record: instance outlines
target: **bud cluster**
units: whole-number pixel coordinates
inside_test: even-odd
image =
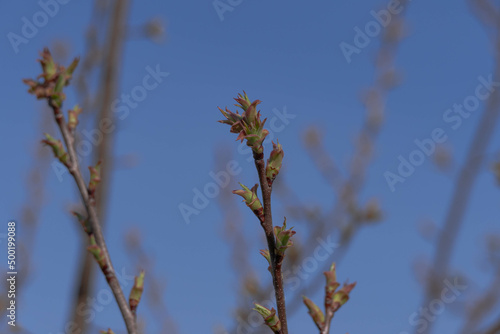
[[[336,277],[336,267],[334,262],[330,267],[330,271],[324,272],[326,278],[325,295],[325,301],[324,301],[326,317],[322,310],[312,301],[303,295],[303,301],[309,311],[311,317],[318,328],[321,332],[327,326],[328,326],[334,315],[340,308],[343,305],[349,300],[349,295],[353,288],[355,287],[356,283],[349,284],[345,283],[341,289],[337,291],[337,289],[340,285]]]

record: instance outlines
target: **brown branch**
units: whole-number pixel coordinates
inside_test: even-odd
[[[499,334],[500,332],[500,319],[498,319],[493,325],[483,332],[483,334]]]
[[[334,313],[331,308],[326,310],[325,319],[325,324],[321,331],[320,330],[320,334],[329,334],[330,332],[331,322],[333,318],[334,314]]]
[[[500,294],[498,290],[498,286],[500,286],[500,268],[497,268],[496,274],[490,285],[484,292],[481,297],[476,299],[473,303],[465,323],[460,333],[463,334],[467,334],[475,332],[474,329],[477,328],[479,323],[490,314],[493,309],[497,303],[499,299]]]
[[[64,141],[71,162],[68,168],[76,183],[87,212],[90,225],[95,236],[96,242],[102,251],[107,265],[105,274],[106,278],[116,300],[123,317],[129,334],[137,334],[136,322],[134,317],[117,279],[103,235],[97,214],[94,201],[89,195],[88,190],[79,168],[78,160],[74,144],[74,137],[68,128],[62,112],[60,108],[55,106],[51,99],[49,99],[49,104],[52,108],[56,122],[58,125]]]
[[[287,323],[285,299],[284,291],[283,287],[282,266],[283,257],[276,254],[276,245],[273,229],[271,205],[271,198],[272,188],[268,183],[266,175],[266,167],[263,158],[263,154],[253,154],[261,188],[264,210],[264,222],[261,224],[264,229],[271,259],[273,283],[277,306],[278,316],[281,323],[281,334],[288,334]]]
[[[126,19],[128,11],[129,0],[117,0],[115,3],[110,24],[109,35],[107,39],[108,49],[106,52],[103,66],[101,91],[102,97],[99,114],[96,120],[96,129],[99,129],[100,124],[104,119],[109,121],[109,128],[113,128],[115,121],[111,106],[117,90],[119,70],[121,63],[121,55],[123,51],[123,42],[125,38],[126,24]],[[97,195],[98,211],[99,217],[104,220],[107,201],[109,197],[110,174],[112,169],[112,159],[108,158],[112,156],[114,135],[115,131],[102,131],[102,140],[97,148],[96,161],[102,161],[100,191]]]

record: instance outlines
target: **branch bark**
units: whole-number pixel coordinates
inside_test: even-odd
[[[255,165],[258,173],[261,188],[264,210],[264,222],[261,224],[265,232],[267,242],[271,259],[273,284],[275,292],[278,316],[281,324],[281,334],[288,334],[287,323],[285,299],[282,274],[282,265],[283,257],[276,253],[276,243],[273,228],[271,205],[271,200],[272,186],[269,186],[266,175],[266,167],[263,158],[263,154],[258,155],[254,154]]]
[[[500,333],[500,319],[498,319],[491,327],[486,330],[485,330],[483,334],[496,334]]]
[[[136,320],[130,308],[117,279],[103,235],[96,210],[95,203],[92,198],[90,198],[86,184],[80,172],[77,155],[74,145],[74,137],[69,130],[63,114],[60,108],[54,106],[49,98],[49,106],[53,109],[55,120],[58,125],[64,141],[71,162],[69,170],[76,183],[88,215],[88,218],[94,234],[97,244],[103,252],[107,265],[107,272],[104,273],[108,280],[108,283],[116,300],[125,322],[129,334],[138,334],[136,324]]]
[[[321,331],[320,334],[329,334],[330,332],[331,321],[332,321],[334,314],[332,311],[332,310],[327,309],[326,311],[325,318],[325,325]]]

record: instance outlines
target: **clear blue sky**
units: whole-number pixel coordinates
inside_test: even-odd
[[[353,140],[364,114],[359,92],[373,81],[373,57],[379,45],[376,38],[348,63],[338,46],[343,42],[353,44],[354,29],[374,20],[369,11],[387,6],[388,1],[242,1],[220,19],[211,1],[134,1],[129,22],[136,26],[157,15],[167,21],[167,43],[157,44],[144,40],[127,41],[119,92],[129,94],[141,83],[150,66],[170,74],[119,123],[115,155],[138,154],[139,165],[114,172],[107,237],[115,266],[133,274],[134,269],[123,254],[123,231],[134,226],[140,227],[149,252],[156,258],[156,274],[165,278],[167,286],[164,298],[182,334],[209,333],[217,324],[232,325],[237,286],[230,271],[228,248],[221,240],[222,218],[215,199],[186,225],[177,206],[192,201],[194,188],[202,189],[215,171],[214,150],[220,145],[233,145],[235,158],[244,171],[236,178],[250,185],[256,178],[253,165],[245,160],[227,127],[215,122],[221,118],[217,106],[232,106],[232,98],[244,88],[251,98],[262,100],[262,115],[272,118],[274,108],[297,116],[277,135],[285,150],[286,179],[305,202],[329,205],[334,197],[307,157],[299,138],[308,125],[319,124],[326,134],[326,145],[342,166],[347,166]],[[430,218],[441,224],[450,199],[455,172],[443,176],[428,159],[392,193],[383,177],[386,171],[396,172],[399,154],[407,157],[416,147],[413,140],[429,138],[433,129],[444,128],[456,163],[461,163],[484,103],[454,131],[442,118],[446,110],[475,92],[479,76],[488,77],[492,72],[491,48],[484,31],[463,2],[413,1],[407,13],[409,36],[402,44],[396,62],[405,82],[389,96],[386,119],[363,197],[379,196],[386,216],[382,224],[363,230],[339,268],[339,278],[359,281],[350,301],[334,319],[335,333],[375,333],[396,334],[413,329],[407,318],[420,307],[421,291],[413,273],[414,262],[432,255],[432,247],[417,234],[417,222]],[[39,126],[41,104],[28,94],[20,79],[38,74],[37,53],[56,39],[69,42],[71,55],[80,55],[84,49],[84,33],[89,22],[90,2],[67,1],[16,53],[7,36],[12,32],[21,36],[24,16],[30,20],[42,9],[36,1],[2,4],[1,41],[3,113],[0,128],[3,158],[0,215],[4,234],[7,220],[14,219],[21,225],[19,239],[23,239],[20,210],[28,194],[24,182],[32,160],[31,149],[42,137]],[[76,200],[74,184],[66,175],[60,183],[52,171],[46,183],[47,195],[34,245],[32,277],[20,292],[18,318],[32,333],[58,333],[67,319],[80,245],[79,234],[66,208]],[[484,235],[492,230],[498,232],[499,194],[488,167],[484,166],[475,189],[452,265],[485,283],[488,273],[483,270]],[[96,315],[95,323],[103,328],[123,329],[117,308],[112,303]],[[305,309],[290,320],[291,333],[312,333],[316,330]],[[448,313],[438,318],[436,333],[453,333],[460,321]],[[261,231],[252,214],[244,210],[246,222]],[[254,262],[266,267],[257,254],[262,245],[253,244]],[[472,283],[463,296],[473,295],[479,287]],[[77,103],[70,93],[66,107]],[[490,159],[498,147],[489,147]],[[284,214],[278,205],[276,215]],[[106,287],[100,276],[99,287]]]

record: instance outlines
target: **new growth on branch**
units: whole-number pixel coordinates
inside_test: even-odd
[[[39,60],[43,72],[35,79],[23,79],[24,83],[30,87],[28,91],[39,99],[46,100],[53,113],[56,122],[63,138],[64,144],[49,134],[45,134],[45,139],[41,142],[50,147],[55,157],[68,169],[77,185],[86,210],[85,214],[73,212],[82,226],[88,237],[89,242],[88,251],[93,255],[114,295],[123,317],[129,334],[138,334],[136,318],[136,310],[141,298],[144,286],[144,271],[136,279],[127,302],[116,276],[106,244],[101,230],[101,226],[97,214],[95,196],[98,184],[101,180],[100,171],[101,162],[89,167],[90,177],[88,186],[85,182],[81,172],[75,148],[75,129],[78,124],[78,116],[82,111],[77,105],[72,109],[68,111],[68,122],[62,109],[66,96],[62,90],[69,85],[73,73],[79,62],[77,57],[67,68],[55,63],[48,49],[44,49]],[[107,330],[100,333],[113,334],[112,329]]]
[[[42,143],[50,147],[56,159],[68,169],[78,188],[86,213],[73,212],[88,237],[89,242],[88,251],[93,255],[114,295],[120,310],[129,334],[138,334],[136,313],[144,288],[144,270],[137,276],[127,301],[117,279],[103,235],[97,213],[95,196],[101,179],[101,162],[89,167],[90,174],[88,184],[84,181],[75,149],[75,131],[81,110],[77,105],[67,112],[67,121],[62,109],[66,96],[62,90],[69,85],[74,71],[78,64],[78,57],[67,68],[55,63],[48,49],[44,49],[39,60],[43,72],[35,79],[23,80],[30,87],[28,91],[39,99],[46,100],[51,109],[62,136],[63,142],[46,133]],[[268,308],[256,303],[254,310],[261,314],[267,326],[276,334],[288,334],[282,267],[287,249],[293,246],[292,237],[297,233],[291,228],[287,228],[286,217],[282,225],[273,226],[271,203],[272,186],[281,169],[284,155],[282,144],[272,142],[273,148],[266,162],[264,160],[264,148],[262,144],[269,132],[264,126],[267,119],[261,120],[261,113],[255,108],[262,102],[258,100],[251,102],[244,91],[236,99],[236,106],[242,109],[242,113],[219,109],[226,118],[218,122],[230,125],[230,132],[238,134],[237,140],[245,141],[252,151],[259,182],[250,188],[240,183],[241,189],[232,191],[241,197],[257,218],[263,228],[267,242],[267,248],[259,251],[269,264],[268,269],[271,274],[275,294],[277,310]],[[335,313],[348,301],[351,290],[355,287],[355,283],[345,285],[337,291],[340,284],[336,281],[335,263],[326,273],[325,301],[325,313],[309,299],[304,296],[304,302],[321,334],[330,334],[330,323]],[[257,193],[259,185],[261,189],[261,200]],[[113,334],[112,329],[100,333]]]
[[[235,106],[243,110],[242,114],[218,107],[225,119],[218,122],[231,125],[230,132],[238,134],[237,140],[246,141],[247,146],[251,148],[260,183],[262,202],[258,196],[257,191],[259,183],[250,188],[240,183],[241,189],[232,192],[241,196],[246,204],[252,211],[258,219],[266,236],[268,248],[259,252],[269,263],[268,269],[271,273],[277,306],[277,311],[273,308],[269,309],[257,303],[254,308],[264,319],[266,325],[276,334],[288,334],[285,299],[283,284],[282,266],[286,251],[289,247],[293,246],[292,238],[296,233],[293,228],[287,229],[286,216],[282,226],[273,226],[271,206],[271,200],[272,186],[275,179],[279,174],[284,156],[282,145],[273,143],[273,149],[265,165],[264,160],[264,148],[262,144],[269,132],[264,126],[267,119],[261,120],[261,113],[255,108],[262,102],[258,100],[251,102],[244,90],[242,94],[237,94]],[[327,279],[325,295],[325,309],[326,315],[308,298],[304,296],[304,302],[321,334],[328,334],[330,330],[330,324],[334,314],[349,299],[349,295],[356,283],[346,284],[340,290],[336,291],[340,284],[336,280],[335,264],[333,264],[329,271],[324,273]]]

